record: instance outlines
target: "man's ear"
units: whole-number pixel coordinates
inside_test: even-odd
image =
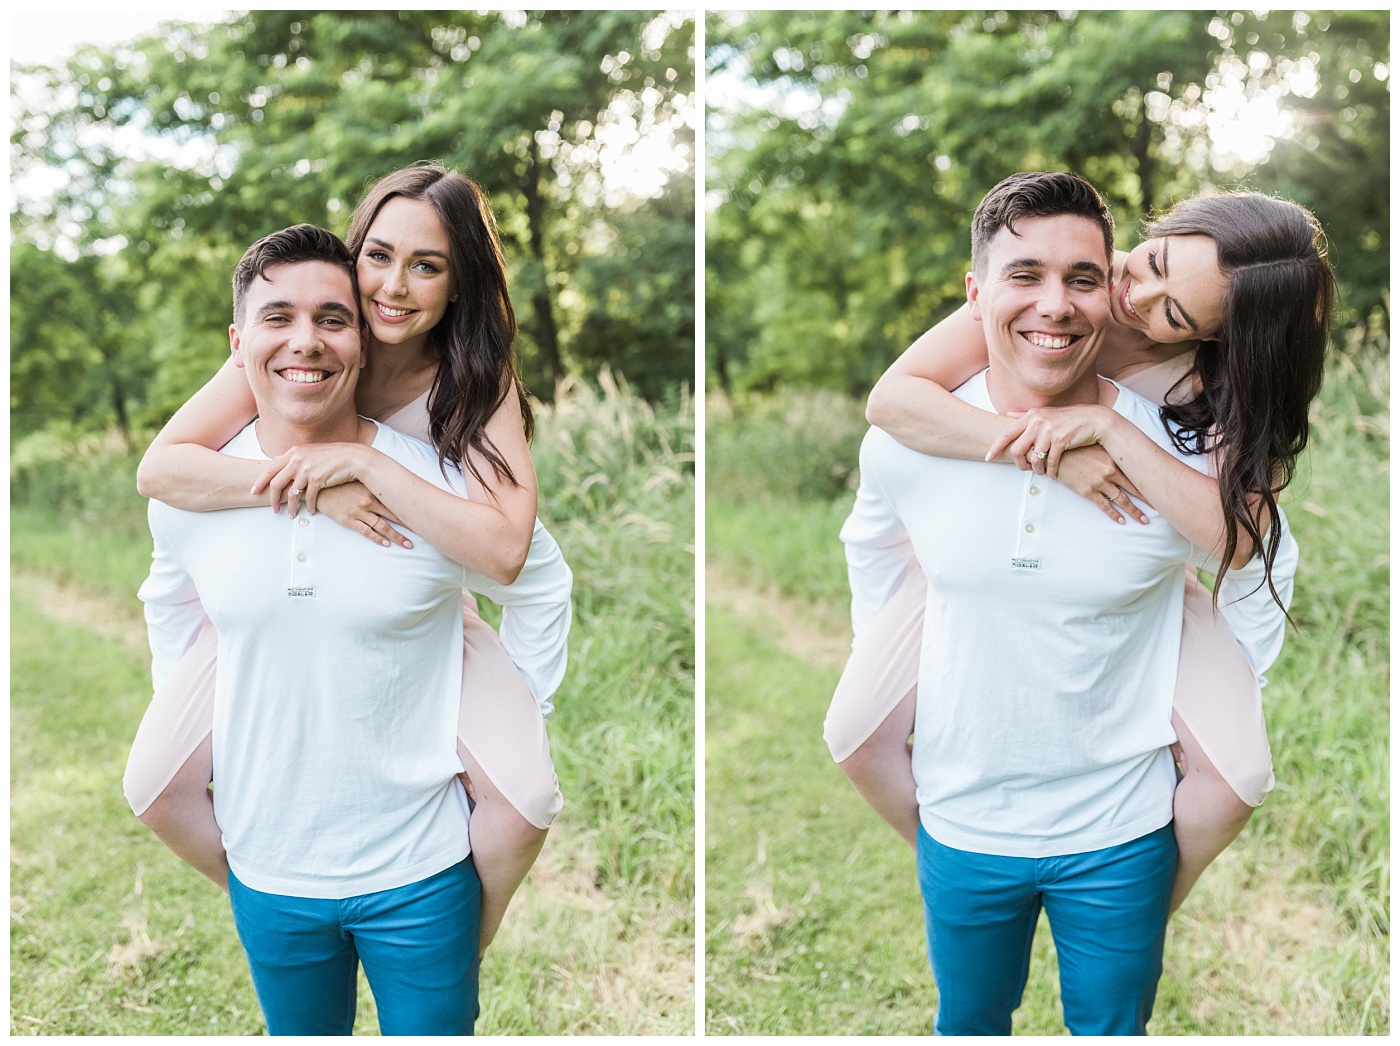
[[[974,272],[968,272],[965,277],[966,292],[972,318],[980,322],[982,318],[980,313],[979,296],[979,290]]]
[[[359,366],[362,370],[367,362],[367,348],[370,336],[370,329],[367,321],[362,321],[359,329],[360,335],[360,359]]]
[[[230,349],[235,366],[240,368],[244,367],[244,363],[241,353],[240,339],[236,325],[231,324],[229,328]]]

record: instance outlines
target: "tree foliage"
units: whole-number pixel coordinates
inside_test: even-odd
[[[12,361],[17,373],[34,374],[12,390],[12,408],[27,418],[80,418],[93,404],[38,382],[47,358],[110,357],[109,383],[120,373],[126,412],[153,421],[178,405],[227,351],[228,275],[245,246],[264,234],[302,220],[343,232],[359,195],[380,176],[413,162],[437,161],[473,177],[490,196],[501,227],[521,330],[519,346],[526,383],[547,396],[564,374],[610,362],[649,395],[691,378],[692,296],[693,253],[675,246],[693,235],[693,178],[685,162],[637,195],[611,177],[647,133],[671,141],[673,159],[693,149],[693,24],[684,16],[651,12],[253,11],[214,25],[173,22],[117,48],[85,47],[60,69],[21,70],[44,89],[13,92],[13,167],[19,179],[45,168],[63,183],[55,194],[21,194],[12,208]],[[61,324],[41,309],[56,277],[70,285]],[[87,315],[112,344],[76,346],[94,334],[69,318]],[[640,253],[657,264],[618,264]]]
[[[970,216],[987,188],[1019,169],[1068,169],[1085,175],[1102,191],[1119,219],[1121,246],[1134,242],[1141,219],[1203,189],[1245,187],[1283,195],[1313,209],[1326,229],[1343,292],[1340,322],[1388,314],[1388,16],[1383,12],[1243,14],[1201,11],[981,12],[839,12],[715,14],[707,24],[709,82],[736,82],[739,101],[711,108],[709,118],[711,212],[707,224],[707,357],[711,378],[724,388],[766,388],[787,380],[861,393],[912,338],[963,300]],[[1228,107],[1266,99],[1292,117],[1292,128],[1265,126],[1266,116],[1221,124]],[[1252,148],[1267,131],[1273,150]]]

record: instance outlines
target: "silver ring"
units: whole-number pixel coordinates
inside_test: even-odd
[[[1038,460],[1043,460],[1048,456],[1046,452],[1041,451],[1037,448],[1033,448],[1030,453]]]
[[[292,487],[290,489],[290,493],[294,495],[300,495],[305,492],[300,488]]]
[[[1118,493],[1111,497],[1105,496],[1107,500],[1111,503],[1115,502],[1122,494],[1123,492],[1121,487],[1116,487]]]

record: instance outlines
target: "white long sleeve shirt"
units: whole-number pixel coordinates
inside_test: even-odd
[[[1263,556],[1256,555],[1243,567],[1226,573],[1221,583],[1218,598],[1219,612],[1247,656],[1262,688],[1267,682],[1265,673],[1278,657],[1285,637],[1286,611],[1291,602],[1300,555],[1299,547],[1290,530],[1286,515],[1280,510],[1280,542],[1272,569],[1272,580],[1282,604],[1275,602],[1267,584]],[[1214,570],[1217,563],[1197,563]]]
[[[545,719],[553,713],[552,699],[566,674],[568,659],[567,641],[571,625],[573,576],[555,539],[537,518],[525,563],[515,581],[506,587],[468,570],[468,590],[488,597],[502,606],[500,634],[504,649],[535,695]],[[186,588],[177,591],[156,572],[168,569],[168,564],[158,562],[141,590],[152,653],[152,681],[157,690],[193,643],[201,626],[209,619],[195,590]],[[250,446],[240,444],[241,436],[224,448],[225,454],[238,444],[251,458],[266,459],[255,441]],[[448,488],[466,497],[460,484]],[[441,473],[437,471],[435,484],[441,486]]]
[[[861,448],[861,488],[841,536],[846,545],[856,626],[862,627],[877,614],[906,572],[911,547],[928,581],[913,760],[921,822],[932,837],[957,849],[1009,856],[1040,857],[1099,849],[1132,840],[1169,823],[1175,777],[1167,747],[1174,739],[1169,719],[1181,632],[1184,565],[1199,553],[1151,508],[1148,526],[1115,524],[1089,502],[1053,480],[1008,466],[929,457],[903,447],[882,431],[871,430]],[[1153,405],[1121,387],[1114,408],[1170,451],[1171,444]],[[981,409],[993,410],[982,374],[956,393]],[[1202,471],[1200,459],[1176,455]]]
[[[558,611],[561,596],[566,605],[572,577],[547,532],[538,527],[531,552],[538,560],[513,586],[502,586],[449,560],[421,539],[410,549],[379,547],[322,515],[289,517],[263,508],[191,513],[153,501],[148,514],[155,543],[151,573],[139,592],[145,606],[156,680],[185,652],[206,612],[219,634],[214,726],[215,808],[233,873],[252,889],[294,896],[340,898],[408,885],[453,865],[467,855],[467,807],[455,745],[461,681],[461,587],[466,587],[503,604],[518,627],[507,630],[508,647],[531,682],[550,692],[562,673],[569,614]],[[373,446],[441,488],[467,496],[459,473],[444,477],[432,447],[379,425]],[[236,457],[265,458],[251,425],[223,450]]]

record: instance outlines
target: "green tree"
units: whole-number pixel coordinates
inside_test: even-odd
[[[787,380],[862,392],[910,339],[963,300],[970,215],[986,189],[1017,169],[1072,169],[1093,180],[1120,218],[1121,246],[1135,241],[1138,219],[1204,189],[1243,185],[1281,193],[1315,209],[1328,232],[1350,317],[1381,304],[1388,274],[1388,16],[1382,11],[1322,15],[1128,11],[1063,12],[934,12],[765,12],[711,15],[707,32],[710,77],[741,79],[747,92],[739,103],[709,112],[711,195],[718,199],[707,228],[707,358],[719,385],[762,388]],[[1277,141],[1268,159],[1232,155],[1230,133],[1209,129],[1230,90],[1247,99],[1265,94],[1293,113],[1300,132]],[[1341,169],[1357,173],[1344,194],[1334,190]]]
[[[1291,78],[1301,78],[1303,87],[1287,101],[1299,132],[1276,143],[1268,161],[1248,174],[1245,184],[1297,201],[1315,212],[1331,244],[1331,259],[1341,287],[1339,318],[1341,325],[1368,321],[1375,330],[1388,330],[1390,265],[1389,15],[1384,11],[1339,11],[1307,13],[1276,12],[1258,20],[1244,17],[1221,19],[1218,29],[1229,52],[1242,57],[1249,69],[1247,91],[1276,91]]]
[[[626,375],[633,388],[645,397],[655,399],[694,374],[694,180],[680,175],[660,198],[616,215],[610,227],[596,230],[599,237],[606,237],[607,249],[594,251],[580,262],[570,278],[570,300],[577,305],[576,333],[571,341],[571,356],[586,374],[606,367]]]
[[[601,307],[591,300],[564,309],[560,297],[590,294],[596,281],[574,281],[574,274],[625,243],[686,269],[665,275],[671,282],[693,283],[693,254],[671,248],[689,230],[693,180],[675,178],[660,200],[618,199],[606,176],[621,152],[609,143],[644,124],[667,131],[685,148],[693,99],[693,26],[683,16],[632,11],[519,13],[254,11],[212,26],[173,22],[122,47],[84,49],[62,68],[46,71],[49,103],[38,107],[18,97],[13,152],[17,174],[41,165],[67,175],[67,185],[52,200],[18,200],[11,219],[19,240],[72,255],[111,254],[162,294],[138,296],[160,316],[147,346],[117,336],[121,353],[142,354],[160,364],[146,404],[150,415],[168,414],[226,350],[228,273],[248,242],[288,223],[310,221],[343,231],[355,202],[368,185],[396,167],[428,159],[459,169],[483,185],[498,213],[521,330],[522,370],[534,390],[547,396],[567,371],[595,363],[598,352],[579,325]],[[654,338],[639,348],[633,363],[649,368],[649,388],[690,379],[690,324],[672,316],[664,348]],[[131,132],[141,135],[139,155],[130,151]],[[44,350],[34,342],[15,353]],[[22,294],[13,307],[30,308]]]
[[[154,360],[139,353],[125,351],[128,337],[137,345],[142,340],[133,278],[120,258],[88,254],[70,263],[20,240],[11,249],[11,340],[10,403],[12,432],[19,436],[55,424],[82,428],[112,424],[130,441],[133,413],[154,370]]]

